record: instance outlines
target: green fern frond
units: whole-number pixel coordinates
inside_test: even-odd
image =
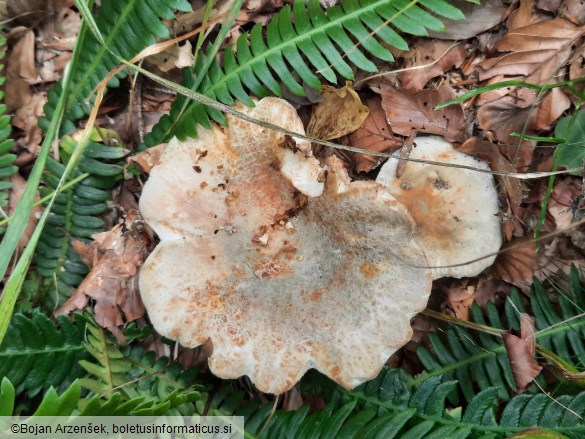
[[[10,381],[6,377],[2,377],[2,379],[0,382],[0,416],[11,416],[13,413],[16,396],[16,393],[14,387]]]
[[[16,159],[16,155],[12,154],[11,151],[14,141],[8,138],[11,132],[10,116],[5,114],[7,109],[6,105],[1,103],[4,97],[4,91],[0,89],[0,210],[3,218],[7,213],[4,208],[8,205],[9,192],[12,186],[10,179],[18,170],[14,163]],[[4,58],[5,54],[4,50],[6,43],[6,38],[2,36],[0,39],[0,48],[3,48],[0,52],[0,60]],[[0,75],[0,87],[5,81],[5,77]],[[0,226],[0,235],[4,233],[5,228]],[[4,71],[4,65],[0,64],[0,71]]]
[[[76,50],[77,57],[72,60],[71,82],[72,86],[67,92],[67,103],[62,125],[62,133],[69,133],[75,130],[75,121],[85,117],[89,111],[88,100],[97,84],[106,77],[107,73],[118,66],[118,61],[107,49],[127,60],[133,57],[146,47],[155,43],[157,38],[169,39],[169,32],[162,22],[163,19],[175,19],[174,10],[191,11],[189,1],[182,0],[103,0],[95,21],[107,44],[107,48],[100,45],[86,25],[82,26],[78,35],[79,50]],[[48,93],[48,101],[44,108],[45,117],[39,119],[39,126],[46,130],[54,113],[59,96],[63,93],[62,80]],[[120,79],[128,74],[123,70],[109,81],[108,86],[117,88]]]
[[[405,0],[345,0],[342,4],[323,11],[318,0],[294,0],[292,11],[288,4],[273,18],[266,28],[266,37],[261,25],[256,25],[249,34],[245,32],[239,37],[235,47],[227,47],[223,54],[222,67],[216,59],[196,90],[227,105],[233,105],[236,99],[249,106],[254,106],[249,94],[261,97],[272,95],[282,96],[282,84],[296,95],[305,96],[304,86],[321,90],[321,79],[314,71],[331,83],[337,83],[337,78],[354,79],[354,68],[374,73],[378,69],[370,58],[393,62],[393,56],[384,44],[406,51],[409,45],[398,33],[426,36],[428,30],[441,31],[444,25],[436,16],[454,19],[464,19],[462,12],[443,0],[424,0],[416,2]],[[174,135],[180,138],[197,137],[197,124],[209,128],[211,119],[223,125],[227,121],[219,111],[188,100],[181,95],[173,104],[169,115],[164,116],[145,140],[145,146],[152,146],[166,141]],[[192,88],[199,69],[197,65],[193,70],[186,71],[183,85]],[[203,65],[202,56],[197,59]]]
[[[0,382],[0,416],[26,415],[39,416],[69,416],[73,415],[86,416],[150,416],[171,415],[182,406],[200,400],[199,392],[180,392],[176,391],[166,397],[157,401],[147,400],[144,396],[129,400],[122,398],[120,393],[115,393],[106,401],[97,396],[86,398],[81,398],[81,387],[78,381],[74,382],[60,394],[52,387],[47,390],[35,411],[31,413],[15,413],[16,399],[16,393],[11,381],[4,377]]]
[[[554,399],[545,394],[516,396],[507,403],[500,414],[499,409],[498,389],[492,387],[484,389],[473,397],[465,408],[457,407],[447,411],[445,401],[447,396],[457,385],[452,381],[443,381],[439,376],[432,377],[412,387],[408,384],[413,380],[405,372],[395,369],[384,369],[376,379],[348,392],[338,387],[329,398],[329,404],[321,411],[309,414],[308,406],[295,411],[278,411],[271,416],[270,405],[264,405],[251,412],[247,407],[235,413],[246,416],[246,430],[251,436],[261,438],[286,437],[317,437],[426,439],[445,438],[485,438],[502,439],[531,427],[545,428],[570,437],[577,438],[585,436],[585,423],[582,416],[585,410],[585,392],[572,396],[564,396]]]
[[[56,323],[37,311],[29,318],[21,314],[14,315],[6,335],[0,347],[0,377],[9,379],[16,388],[16,394],[26,391],[29,398],[33,397],[41,391],[53,386],[58,390],[67,388],[75,379],[83,375],[83,370],[77,363],[88,356],[82,343],[83,339],[83,328],[72,322],[66,317],[59,317]]]
[[[152,407],[152,402],[173,401],[178,397],[184,398],[187,393],[190,401],[202,401],[200,406],[191,405],[186,407],[181,407],[181,414],[193,414],[202,410],[207,398],[204,387],[196,385],[197,369],[193,368],[183,370],[179,364],[171,364],[167,358],[162,357],[157,359],[154,352],[145,352],[141,346],[127,347],[122,350],[114,342],[90,317],[86,315],[88,332],[85,346],[88,352],[96,359],[98,364],[83,360],[79,363],[91,376],[79,380],[83,387],[102,397],[112,397],[115,393],[119,393],[121,398],[127,401],[141,398]]]
[[[81,283],[88,272],[87,267],[71,244],[73,238],[88,242],[92,235],[103,231],[104,222],[100,217],[108,208],[107,202],[110,198],[110,190],[123,176],[123,164],[120,160],[128,154],[122,146],[111,146],[91,141],[86,148],[77,170],[71,176],[71,181],[85,173],[87,177],[72,187],[58,194],[38,244],[35,255],[36,271],[41,277],[40,294],[41,300],[47,309],[53,309],[61,305],[70,295],[71,291]],[[45,188],[41,188],[41,195],[47,195],[56,188],[65,168],[62,164],[49,157],[43,177]],[[71,138],[65,138],[62,143],[65,149],[64,154],[76,146]]]
[[[52,387],[47,390],[32,416],[68,416],[74,413],[80,398],[80,387],[78,382],[74,381],[69,387],[65,389],[61,395]],[[26,414],[16,410],[16,393],[14,387],[8,378],[4,377],[0,382],[0,416],[17,416]]]
[[[430,376],[442,376],[444,380],[458,379],[460,391],[468,401],[480,390],[495,386],[500,390],[499,396],[506,400],[516,389],[505,348],[501,338],[488,334],[453,326],[446,330],[444,339],[435,334],[430,334],[431,351],[421,345],[416,352],[428,372],[417,377],[414,382],[420,382]],[[485,315],[476,304],[472,308],[472,317],[475,322],[504,330],[509,328],[519,330],[519,312],[528,312],[535,316],[536,322],[536,342],[559,356],[578,369],[585,370],[585,317],[575,318],[583,313],[583,305],[585,298],[577,271],[573,268],[571,276],[572,292],[558,295],[558,306],[556,310],[540,282],[535,279],[530,293],[530,310],[526,310],[521,297],[517,290],[512,291],[505,304],[505,319],[501,317],[499,311],[493,303],[488,303]],[[457,393],[451,395],[453,402],[457,402]]]

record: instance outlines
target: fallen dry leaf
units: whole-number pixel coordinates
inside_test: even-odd
[[[5,95],[4,102],[8,108],[8,112],[18,109],[31,99],[32,93],[26,79],[37,75],[34,66],[34,33],[29,29],[20,27],[12,30],[11,35],[16,40],[13,44],[12,49],[7,58],[6,79]]]
[[[511,137],[512,132],[530,134],[542,130],[549,129],[571,105],[570,99],[559,87],[538,96],[535,91],[523,88],[507,87],[501,89],[488,92],[481,95],[477,103],[479,107],[477,114],[477,119],[481,128],[488,131],[493,131],[506,156],[513,161],[517,169],[523,169],[531,163],[534,150],[535,142],[521,140],[517,137]]]
[[[524,288],[531,283],[532,278],[537,266],[537,257],[534,244],[527,238],[517,238],[506,243],[502,248],[502,252],[499,254],[491,268],[492,275],[497,279],[506,281],[520,288]]]
[[[471,38],[494,27],[502,21],[508,7],[500,0],[486,0],[478,4],[463,0],[454,0],[449,3],[462,11],[465,16],[465,20],[456,20],[442,19],[445,26],[445,32],[429,32],[429,35],[434,38],[446,40],[462,40]]]
[[[565,18],[566,18],[576,25],[581,25],[585,23],[585,5],[582,0],[564,0],[561,5],[559,9],[560,15]]]
[[[473,137],[464,142],[457,150],[474,156],[488,163],[491,169],[497,172],[502,173],[515,172],[515,169],[511,162],[503,156],[498,147],[498,146],[488,141],[484,141],[477,137]],[[519,209],[523,199],[522,181],[516,178],[502,177],[495,177],[502,181],[507,197],[508,203],[512,211],[516,216],[519,212]]]
[[[551,12],[556,12],[559,8],[562,0],[536,0],[536,7],[541,10]]]
[[[368,107],[362,104],[361,100],[349,82],[345,86],[337,89],[331,86],[324,86],[321,93],[322,101],[315,105],[307,129],[307,136],[314,137],[319,139],[328,140],[335,139],[353,132],[359,128],[365,121],[369,113]]]
[[[581,183],[577,177],[566,177],[556,181],[551,196],[547,204],[547,208],[554,220],[557,229],[565,229],[570,226],[573,221],[573,204],[582,191],[581,187]]]
[[[20,174],[16,173],[10,178],[12,186],[9,193],[8,215],[12,215],[21,198],[27,182]],[[22,252],[28,243],[36,227],[37,221],[43,211],[43,207],[37,206],[32,208],[28,223],[18,243],[18,250],[19,254]],[[39,201],[40,197],[37,195],[34,201]]]
[[[502,337],[509,360],[515,383],[519,391],[524,390],[534,379],[540,372],[542,368],[535,359],[534,318],[524,313],[520,313],[520,320],[521,325],[520,334],[520,338],[509,331],[502,332]]]
[[[79,13],[70,8],[62,8],[56,13],[46,17],[42,24],[39,28],[37,42],[43,48],[49,51],[73,51],[76,39],[81,23],[81,18]]]
[[[524,170],[531,164],[535,143],[510,136],[513,132],[531,134],[532,125],[536,112],[534,107],[535,95],[523,89],[522,100],[516,96],[508,95],[490,102],[480,107],[477,113],[477,119],[481,128],[486,131],[492,131],[499,142],[503,153],[514,165],[517,170]]]
[[[460,105],[451,105],[440,110],[432,110],[435,106],[442,102],[449,100],[455,97],[453,90],[448,85],[443,85],[435,90],[422,90],[415,92],[403,89],[396,89],[386,84],[381,85],[382,106],[386,114],[387,119],[393,131],[404,136],[409,136],[416,133],[422,133],[437,134],[452,142],[457,141],[462,142],[465,137],[465,126],[463,110]]]
[[[194,59],[191,43],[187,40],[182,46],[176,45],[172,46],[161,52],[147,58],[148,61],[158,67],[161,71],[166,72],[174,68],[179,68],[179,69],[192,66]]]
[[[31,96],[16,110],[12,119],[12,125],[20,129],[24,132],[24,136],[16,139],[16,144],[25,148],[34,155],[36,155],[43,137],[42,131],[38,125],[38,118],[44,114],[43,108],[47,100],[46,92],[38,92]]]
[[[556,75],[558,70],[570,56],[574,46],[584,33],[585,29],[577,26],[561,18],[557,18],[553,20],[545,20],[511,30],[501,38],[495,46],[496,50],[500,52],[509,52],[499,56],[488,58],[477,65],[480,80],[485,80],[499,75],[518,76],[526,76],[525,80],[532,83],[541,84],[547,83],[552,81],[557,82]]]
[[[572,104],[568,96],[559,88],[554,88],[548,93],[547,93],[538,106],[538,110],[532,122],[532,128],[535,130],[551,130],[552,126]]]
[[[535,0],[520,0],[518,8],[511,13],[507,21],[507,27],[509,31],[524,27],[550,18],[550,17],[538,10]]]
[[[389,153],[398,148],[402,143],[402,139],[394,134],[391,129],[386,120],[386,115],[382,107],[380,96],[369,97],[365,102],[369,110],[369,114],[362,125],[352,133],[349,134],[348,138],[350,145],[356,147],[376,152],[384,152]],[[385,159],[380,157],[356,153],[353,156],[354,168],[356,172],[367,172],[376,167]]]
[[[471,305],[474,303],[475,299],[476,285],[468,280],[453,280],[444,290],[446,297],[446,305],[452,310],[455,317],[464,320],[469,320],[469,314]]]
[[[145,173],[149,174],[151,169],[158,164],[161,155],[168,144],[164,143],[147,149],[136,155],[130,156],[128,159],[128,164],[134,163]]]
[[[95,306],[94,310],[97,323],[115,333],[119,333],[116,328],[125,323],[142,317],[145,312],[140,296],[138,295],[136,277],[140,268],[149,253],[149,241],[147,236],[143,231],[143,223],[139,214],[135,211],[128,213],[123,222],[115,226],[112,230],[94,235],[94,241],[88,244],[78,241],[73,241],[73,246],[83,260],[90,268],[90,272],[65,304],[55,314],[68,314],[74,311],[84,309],[87,305],[89,298],[95,300]]]
[[[403,87],[410,90],[421,90],[427,83],[431,79],[435,77],[440,76],[451,69],[460,67],[466,56],[466,50],[463,44],[452,45],[452,42],[427,39],[420,39],[404,56],[404,68],[411,68],[419,66],[425,66],[427,67],[403,71],[397,74]]]
[[[574,54],[569,63],[570,64],[569,73],[569,79],[572,80],[585,77],[585,44],[583,44],[576,49]],[[584,88],[585,84],[581,83],[579,84],[575,84],[575,88],[580,90]]]

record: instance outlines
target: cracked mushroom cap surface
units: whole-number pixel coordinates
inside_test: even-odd
[[[457,278],[475,276],[494,263],[496,255],[472,263],[458,266],[448,267],[477,259],[496,252],[501,248],[502,240],[497,193],[492,175],[467,169],[412,162],[407,162],[402,174],[397,178],[396,173],[399,160],[392,157],[382,167],[377,178],[397,200],[404,204],[416,223],[414,238],[427,257],[433,273],[433,279],[450,276]],[[412,158],[466,166],[489,170],[489,166],[484,162],[464,153],[455,150],[451,144],[439,136],[421,136],[416,138],[410,156]]]
[[[191,348],[210,341],[214,350],[208,361],[213,373],[226,379],[247,375],[261,391],[278,394],[290,389],[310,367],[317,369],[348,389],[377,376],[388,357],[411,338],[410,318],[425,307],[431,287],[431,270],[416,267],[428,265],[425,257],[411,237],[414,223],[406,209],[377,182],[351,182],[339,159],[329,159],[327,183],[323,188],[323,170],[304,145],[282,145],[283,135],[228,116],[229,130],[201,130],[199,139],[182,142],[172,139],[144,187],[140,205],[144,218],[162,239],[141,270],[140,293],[156,331]],[[300,133],[304,131],[294,109],[280,99],[265,98],[253,109],[239,108],[251,116],[269,121]],[[294,154],[294,160],[282,154],[282,148]],[[295,181],[294,176],[302,175],[303,181]],[[285,121],[281,116],[286,110],[289,115]]]

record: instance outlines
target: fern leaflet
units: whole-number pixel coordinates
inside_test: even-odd
[[[516,389],[509,364],[508,358],[501,338],[483,333],[476,333],[460,327],[454,326],[446,330],[444,340],[434,333],[430,335],[432,352],[421,346],[416,352],[428,372],[416,378],[414,382],[419,382],[430,376],[443,376],[444,380],[458,379],[460,391],[468,402],[480,390],[493,386],[500,388],[500,398],[508,399],[511,393]],[[555,309],[541,283],[535,279],[530,293],[530,308],[536,320],[536,342],[558,355],[580,370],[584,370],[585,360],[585,321],[583,317],[573,318],[583,313],[582,305],[585,298],[577,271],[573,268],[571,276],[572,292],[565,294],[560,294],[558,310]],[[513,290],[504,307],[505,317],[504,322],[493,302],[488,304],[485,316],[477,305],[472,306],[473,320],[477,323],[487,325],[504,330],[508,328],[519,330],[518,312],[527,312],[518,290]],[[457,403],[457,394],[453,392],[452,401]]]
[[[10,177],[16,173],[18,169],[14,164],[16,157],[11,151],[14,141],[8,138],[11,132],[10,116],[5,114],[7,109],[6,104],[0,104],[0,211],[3,211],[3,216],[7,215],[4,211],[8,204],[8,200],[9,192],[12,186]],[[4,48],[6,44],[6,37],[0,37],[0,47]],[[3,85],[6,77],[0,76],[0,85]],[[0,91],[0,103],[3,99],[4,95],[4,91]],[[0,54],[0,60],[4,58],[5,53],[3,50]],[[0,227],[0,234],[4,233],[4,227]],[[4,70],[4,65],[0,65],[0,70]]]
[[[110,190],[122,176],[123,170],[121,159],[128,153],[122,146],[111,146],[92,141],[87,146],[78,168],[71,176],[71,180],[86,174],[86,178],[74,186],[58,194],[38,244],[35,256],[36,270],[40,277],[40,299],[48,310],[61,305],[70,295],[71,291],[81,283],[88,271],[87,267],[71,244],[72,239],[87,241],[96,233],[103,231],[104,222],[100,217],[108,208],[107,202],[110,197]],[[41,189],[41,195],[49,195],[56,187],[66,167],[50,157],[46,165],[43,178],[46,187]],[[67,136],[61,143],[64,155],[73,150],[75,142]]]
[[[83,337],[83,328],[72,322],[66,317],[59,317],[56,323],[37,311],[30,319],[21,314],[14,315],[6,335],[0,348],[0,376],[9,379],[13,385],[17,387],[17,394],[26,391],[29,398],[52,386],[61,389],[67,388],[73,380],[83,375],[83,370],[77,363],[88,356],[82,343]]]

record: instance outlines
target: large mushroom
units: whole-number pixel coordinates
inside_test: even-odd
[[[140,206],[144,218],[162,239],[141,270],[140,291],[152,323],[159,333],[191,348],[210,341],[214,350],[209,359],[210,369],[219,377],[234,378],[247,374],[261,391],[279,394],[291,388],[310,367],[318,369],[348,389],[376,376],[389,356],[411,338],[410,318],[425,307],[432,282],[427,260],[411,237],[415,224],[405,207],[376,182],[351,182],[339,160],[329,158],[327,181],[322,195],[324,174],[306,143],[295,143],[281,134],[228,116],[229,129],[201,130],[199,139],[183,142],[173,139],[167,146],[143,190]],[[253,109],[239,108],[251,116],[303,133],[302,125],[292,106],[276,98],[264,98]]]
[[[417,162],[408,162],[400,176],[396,176],[399,159],[392,156],[380,170],[377,181],[387,187],[390,193],[408,209],[416,224],[414,238],[427,257],[432,269],[434,279],[449,276],[459,278],[477,275],[495,262],[495,254],[500,248],[502,240],[497,194],[491,174],[458,167],[462,165],[483,170],[490,170],[487,164],[471,156],[455,150],[451,144],[439,136],[421,136],[415,138],[410,158],[444,163],[443,166]]]

